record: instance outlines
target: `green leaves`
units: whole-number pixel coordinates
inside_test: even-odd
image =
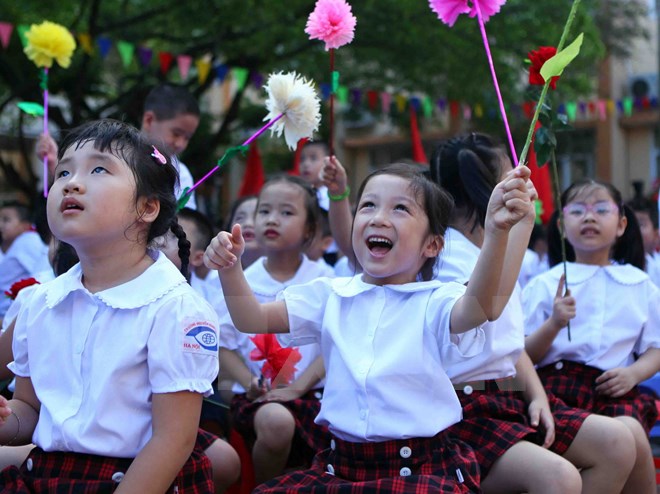
[[[534,143],[534,147],[537,157],[537,164],[540,167],[549,162],[552,151],[556,148],[557,144],[556,132],[568,130],[572,128],[568,123],[568,119],[567,115],[554,113],[550,105],[546,103],[544,103],[539,116],[540,127],[536,130]]]
[[[44,116],[44,108],[41,104],[33,102],[20,102],[16,104],[20,110],[30,115],[35,116]]]
[[[564,69],[576,58],[580,51],[584,36],[582,32],[571,44],[546,61],[542,67],[540,72],[545,81],[549,80],[553,77],[562,75]]]

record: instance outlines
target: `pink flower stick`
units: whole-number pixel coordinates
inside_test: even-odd
[[[278,116],[271,120],[245,141],[241,146],[247,146],[251,143],[261,135],[285,115],[284,113],[280,113]],[[209,177],[219,169],[222,165],[217,165],[209,171],[192,186],[186,193],[188,195],[198,187],[202,183]]]
[[[518,167],[518,159],[515,148],[502,97],[495,70],[492,56],[485,28],[485,25],[480,6],[480,0],[473,0],[476,11],[481,33],[489,64],[499,104],[500,110],[504,123],[512,158],[515,166]]]
[[[44,90],[44,97],[43,95],[44,103],[43,133],[48,136],[48,92],[47,81]],[[46,199],[48,196],[48,154],[46,153],[43,159],[43,194]],[[46,82],[48,79],[48,67],[43,68],[45,76],[44,78]]]

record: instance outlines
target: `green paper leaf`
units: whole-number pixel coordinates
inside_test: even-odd
[[[338,90],[339,86],[339,82],[340,74],[338,71],[333,71],[332,74],[331,90],[333,94],[336,94]]]
[[[177,212],[183,209],[186,205],[190,199],[191,195],[189,193],[190,187],[185,187],[181,195],[177,201],[177,205],[176,210]]]
[[[540,71],[542,77],[547,81],[556,76],[561,76],[564,70],[579,53],[583,40],[583,32],[572,43],[554,56],[546,61]]]
[[[42,104],[31,102],[18,102],[17,106],[20,110],[30,115],[35,116],[44,116],[44,108]]]
[[[245,154],[250,147],[242,145],[233,147],[227,149],[223,156],[218,160],[217,164],[218,168],[224,166],[227,161],[231,159],[235,156],[239,154]]]

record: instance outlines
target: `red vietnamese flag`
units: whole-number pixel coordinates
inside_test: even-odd
[[[308,138],[303,138],[298,141],[296,150],[294,156],[293,167],[288,173],[289,175],[300,176],[300,159],[302,150],[305,145],[309,140]]]
[[[424,151],[419,130],[416,111],[412,105],[410,107],[410,124],[411,130],[412,152],[412,159],[417,163],[424,164],[428,164],[428,160]]]
[[[255,140],[250,145],[246,161],[246,167],[245,172],[239,193],[239,197],[250,195],[258,195],[259,192],[265,181],[265,177],[261,157]]]
[[[537,191],[542,207],[540,217],[543,224],[547,224],[554,210],[553,196],[549,165],[547,164],[538,165],[533,140],[528,153],[528,161],[527,165],[531,172],[531,179]],[[536,130],[541,126],[537,121]]]

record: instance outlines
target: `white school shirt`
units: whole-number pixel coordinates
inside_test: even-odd
[[[261,303],[276,301],[276,295],[288,286],[302,284],[318,278],[332,276],[333,271],[321,264],[315,262],[303,255],[303,260],[294,277],[284,282],[273,279],[265,268],[266,257],[259,258],[245,270],[245,277],[257,300]],[[220,318],[220,346],[237,352],[241,357],[254,376],[260,376],[264,361],[254,361],[250,359],[250,354],[256,347],[250,338],[256,335],[240,332],[235,328],[223,300],[223,306],[216,307]],[[302,358],[296,365],[296,371],[293,379],[297,380],[300,375],[320,354],[320,349],[318,345],[309,345],[298,349]],[[234,393],[244,393],[247,391],[238,383],[234,383],[232,389]],[[323,387],[325,381],[321,380],[313,388],[317,389]]]
[[[483,346],[483,332],[480,328],[460,335],[450,335],[450,314],[455,302],[466,290],[462,284],[435,281],[379,286],[366,283],[358,275],[352,278],[322,278],[300,286],[287,287],[277,298],[285,300],[289,319],[290,334],[277,335],[282,344],[297,345],[320,344],[326,369],[326,383],[320,412],[315,421],[319,424],[328,426],[332,434],[344,440],[356,442],[380,441],[418,437],[431,437],[462,419],[461,407],[453,387],[444,370],[444,360],[456,358],[451,353],[459,353],[465,357],[479,353]]]
[[[660,256],[656,255],[646,254],[646,271],[650,278],[653,283],[660,289]]]
[[[151,253],[158,260],[138,277],[121,285],[92,294],[81,283],[82,270],[79,263],[51,282],[37,286],[19,312],[15,328],[13,350],[15,361],[8,366],[17,376],[30,377],[41,406],[32,441],[46,451],[66,451],[116,457],[135,458],[152,436],[152,394],[189,391],[209,396],[212,391],[211,383],[218,373],[217,340],[217,318],[211,307],[192,290],[178,270],[162,253]]]
[[[36,285],[30,285],[20,290],[15,299],[11,301],[11,303],[2,321],[1,332],[5,332],[17,316],[24,301],[27,300],[28,294],[32,292],[35,286]],[[35,274],[34,277],[39,283],[37,284],[42,284],[55,279],[55,275],[52,269]]]
[[[200,278],[193,271],[191,274],[190,284],[192,288],[213,306],[215,307],[219,297],[222,297],[222,293],[220,279],[217,271],[211,270],[204,279]]]
[[[172,156],[172,162],[179,174],[179,181],[175,188],[175,196],[177,200],[180,198],[181,194],[187,187],[191,189],[194,184],[194,180],[191,173],[186,165],[179,160],[177,156]],[[190,195],[190,197],[185,207],[195,210],[197,209],[195,193],[194,190]]]
[[[26,278],[32,277],[37,273],[51,268],[48,262],[48,248],[42,241],[40,236],[35,231],[28,231],[19,235],[11,245],[0,262],[0,319],[3,318],[11,303],[11,299],[5,296],[3,292],[8,291],[12,284]]]
[[[565,359],[605,370],[632,365],[636,354],[641,355],[650,348],[660,348],[660,291],[644,272],[630,265],[595,266],[568,262],[567,269],[568,287],[576,301],[576,317],[571,320],[571,342],[568,341],[567,328],[560,329],[549,350],[537,366],[543,366]],[[532,334],[550,317],[559,280],[564,271],[561,263],[535,278],[523,289],[523,304],[526,334]]]
[[[445,371],[454,384],[474,381],[498,379],[516,376],[515,366],[524,348],[524,330],[520,288],[517,283],[513,292],[499,319],[482,324],[485,335],[484,350],[472,359],[460,359],[448,364]],[[449,227],[445,234],[445,246],[436,263],[436,279],[444,282],[455,281],[463,284],[469,281],[479,256],[481,250],[459,231]]]
[[[545,254],[541,259],[534,250],[528,248],[525,252],[521,266],[520,272],[518,277],[518,281],[522,289],[533,277],[534,277],[549,269],[548,258]]]

